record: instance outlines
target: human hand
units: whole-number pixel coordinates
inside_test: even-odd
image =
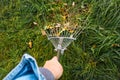
[[[43,67],[47,69],[52,72],[53,76],[54,76],[55,80],[59,79],[62,75],[63,71],[63,69],[62,65],[58,62],[58,58],[55,56],[50,60],[46,61],[46,62]]]

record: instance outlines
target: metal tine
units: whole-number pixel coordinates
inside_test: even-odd
[[[82,30],[79,30],[77,34],[75,35],[75,39],[76,38],[81,34]]]
[[[74,33],[73,32],[72,37],[76,38],[75,37],[76,33],[77,35],[77,30],[79,29],[75,28]]]

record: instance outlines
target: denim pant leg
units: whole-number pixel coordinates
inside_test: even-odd
[[[21,61],[20,62],[6,77],[2,80],[45,80],[45,78],[39,71],[39,69],[35,59],[31,56],[27,54],[24,54]]]

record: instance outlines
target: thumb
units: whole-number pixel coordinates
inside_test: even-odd
[[[59,57],[55,56],[51,59],[56,61],[57,60],[58,62],[58,58]]]

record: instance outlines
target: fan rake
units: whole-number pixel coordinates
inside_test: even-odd
[[[75,25],[69,23],[69,22],[62,24],[58,23],[54,23],[45,27],[45,31],[47,35],[49,41],[50,40],[54,46],[56,51],[57,51],[57,56],[59,60],[60,54],[62,54],[64,53],[64,49],[65,51],[68,45],[69,46],[71,42],[73,42],[78,36],[82,31],[83,30],[82,27],[77,24],[73,24]]]

